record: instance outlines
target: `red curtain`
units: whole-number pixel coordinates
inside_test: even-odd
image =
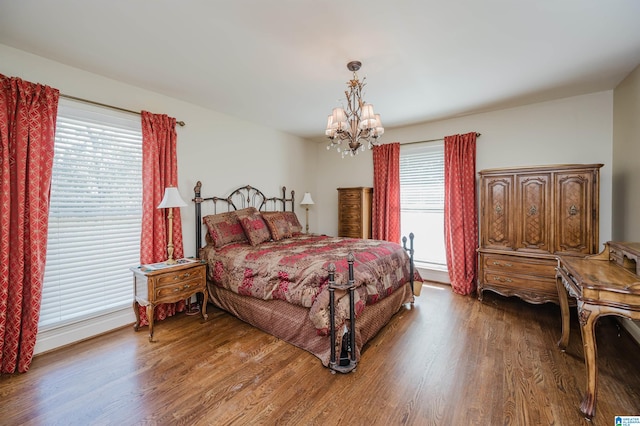
[[[374,185],[372,208],[372,238],[400,243],[400,221],[400,144],[396,142],[373,147],[373,163]]]
[[[476,132],[466,134],[449,136],[445,137],[445,204],[444,208],[445,222],[445,246],[447,263],[452,289],[455,293],[465,295],[473,293],[476,289],[478,232],[476,196]]]
[[[59,91],[47,86],[27,82],[15,77],[6,77],[0,73],[0,355],[1,373],[27,372],[30,366],[37,336],[46,253],[51,182]]]
[[[168,225],[167,215],[169,210],[156,208],[162,201],[166,187],[177,187],[177,144],[176,119],[165,115],[142,111],[142,118],[143,158],[142,169],[143,189],[142,222],[140,259],[141,264],[161,262],[167,259]],[[173,208],[173,231],[174,259],[184,258],[180,209]],[[185,309],[185,303],[182,301],[177,303],[162,304],[155,308],[155,320],[161,320]],[[145,308],[141,306],[139,310],[141,326],[148,324]]]

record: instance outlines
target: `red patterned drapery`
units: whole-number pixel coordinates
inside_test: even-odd
[[[177,187],[177,144],[176,119],[162,114],[153,114],[143,110],[142,115],[143,161],[142,166],[143,191],[142,218],[140,257],[141,264],[161,262],[167,259],[168,223],[167,216],[169,210],[156,208],[162,201],[166,187]],[[174,258],[178,259],[184,257],[180,208],[173,208],[173,232]],[[177,303],[162,304],[155,308],[155,320],[161,320],[185,309],[184,300]],[[147,325],[148,321],[145,308],[141,306],[139,310],[140,316],[140,325]]]
[[[476,194],[476,132],[460,135],[445,136],[445,203],[444,210],[445,246],[447,263],[452,289],[455,293],[465,295],[473,293],[476,289],[478,233]]]
[[[56,123],[59,95],[57,89],[0,74],[0,355],[1,373],[27,372],[30,366],[37,337],[47,245],[48,221]]]
[[[372,237],[376,239],[399,243],[401,230],[400,222],[400,144],[396,142],[373,147],[373,164],[374,184],[372,214]]]

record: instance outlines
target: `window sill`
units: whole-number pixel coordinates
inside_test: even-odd
[[[135,315],[132,308],[129,306],[125,308],[80,322],[69,324],[65,326],[42,331],[39,331],[34,351],[34,355],[40,354],[102,334],[118,328],[133,324],[135,321]]]
[[[416,263],[416,267],[424,280],[429,281],[447,284],[450,284],[449,276],[446,267],[439,265],[424,263]]]

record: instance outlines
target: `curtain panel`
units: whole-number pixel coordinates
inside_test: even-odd
[[[56,123],[59,94],[57,89],[0,74],[0,361],[1,373],[27,372],[31,364],[38,328],[47,245],[48,221]]]
[[[166,186],[177,187],[177,144],[176,119],[163,114],[153,114],[146,111],[141,112],[143,149],[142,168],[143,192],[140,260],[141,264],[161,262],[167,260],[168,224],[168,209],[157,209],[162,200]],[[184,258],[183,248],[182,227],[180,208],[173,208],[173,229],[174,259]],[[162,304],[156,307],[154,315],[154,320],[161,320],[185,309],[185,302],[181,301],[176,303]],[[140,325],[148,325],[145,307],[139,306]]]
[[[372,214],[372,238],[400,243],[401,224],[400,219],[400,144],[396,142],[373,147],[373,161],[374,183]]]
[[[478,233],[476,191],[476,139],[478,135],[474,132],[460,135],[445,136],[445,202],[444,211],[445,221],[444,225],[446,258],[452,289],[456,294],[468,295],[476,291]]]

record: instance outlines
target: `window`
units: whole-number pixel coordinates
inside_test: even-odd
[[[138,264],[141,226],[142,161],[141,119],[133,115],[66,99],[60,99],[56,129],[47,253],[39,328],[44,331],[103,315],[125,307],[130,309],[133,297],[131,267]]]
[[[444,243],[444,142],[427,142],[419,144],[401,145],[400,156],[401,217],[402,235],[407,235],[412,231],[415,236],[414,246],[415,250],[415,260],[418,265],[434,269],[446,270],[446,257]]]

